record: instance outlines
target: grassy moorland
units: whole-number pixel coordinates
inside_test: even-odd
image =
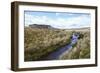
[[[25,61],[31,61],[40,60],[44,57],[48,55],[49,53],[53,52],[62,47],[65,45],[69,44],[70,40],[70,39],[72,32],[69,32],[65,30],[61,30],[55,29],[51,30],[49,29],[45,29],[33,28],[35,29],[28,27],[26,27],[24,31],[25,36],[24,37],[24,44],[25,52],[24,50],[25,54],[25,59],[24,57]]]
[[[61,59],[72,59],[89,58],[90,56],[90,31],[88,30],[83,30],[85,29],[79,30],[68,30],[54,29],[50,30],[52,29],[44,29],[34,28],[34,29],[29,27],[25,27],[24,34],[24,46],[25,50],[24,52],[25,56],[24,59],[25,61],[29,61],[44,60],[42,59],[51,53],[58,50],[60,48],[70,43],[72,33],[75,32],[80,32],[82,36],[83,37],[80,37],[78,41],[74,47],[68,52],[67,53],[65,52],[58,58]]]
[[[86,30],[80,31],[78,29],[78,33],[79,31],[83,36],[84,37],[80,38],[76,44],[77,45],[72,48],[74,49],[69,50],[69,51],[62,54],[59,58],[60,59],[83,59],[90,58],[90,30]],[[77,32],[77,31],[76,30],[76,32]]]

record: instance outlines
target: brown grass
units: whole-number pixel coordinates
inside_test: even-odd
[[[68,44],[70,41],[70,39],[72,32],[67,31],[63,30],[53,29],[54,30],[46,29],[42,29],[34,28],[34,29],[27,27],[26,29],[25,27],[24,35],[25,33],[24,39],[25,43],[24,41],[25,46],[24,44],[25,52],[25,59],[24,57],[25,61],[29,61],[42,60],[42,58],[48,55],[48,54],[57,50],[63,46]]]
[[[70,51],[66,53],[66,52],[62,54],[59,58],[60,59],[83,59],[90,58],[90,31],[87,31],[83,32],[85,31],[81,32],[83,31],[80,32],[83,36],[84,34],[83,38],[80,38],[77,43],[75,47],[73,47]]]

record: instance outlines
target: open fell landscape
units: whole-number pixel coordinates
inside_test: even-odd
[[[55,59],[49,59],[49,57],[48,56],[53,53],[55,53],[55,52],[60,50],[63,47],[70,44],[72,39],[72,35],[73,33],[77,33],[79,34],[78,41],[71,47],[73,48],[70,48],[59,55],[56,59],[56,60],[61,60],[74,59],[83,59],[90,58],[90,29],[89,27],[85,28],[68,29],[61,29],[53,28],[52,26],[44,25],[39,25],[35,24],[35,26],[29,26],[24,28],[24,48],[25,48],[24,52],[25,58],[24,56],[24,61],[34,61],[49,60],[55,60]]]

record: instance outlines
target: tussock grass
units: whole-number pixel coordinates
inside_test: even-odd
[[[26,27],[24,31],[24,49],[25,47],[24,53],[25,57],[24,55],[24,60],[27,61],[37,61],[42,60],[51,53],[55,51],[60,50],[58,49],[70,43],[72,33],[76,32],[80,33],[80,36],[78,42],[74,45],[72,49],[67,51],[68,52],[64,52],[59,58],[60,59],[83,59],[90,58],[90,30],[87,30],[83,31],[85,30],[79,31],[80,30],[76,31],[72,30],[71,31],[67,30],[55,29],[50,30],[52,29],[45,29],[33,28],[35,29],[28,27]]]
[[[69,31],[57,29],[51,29],[53,30],[48,29],[44,29],[34,28],[35,29],[31,28],[27,27],[26,29],[25,27],[24,34],[24,46],[25,50],[24,53],[25,55],[24,59],[25,61],[29,61],[42,60],[43,58],[44,57],[48,55],[48,54],[57,50],[65,45],[69,44],[70,43],[70,39],[72,32],[71,30],[69,33]]]
[[[80,37],[80,38],[77,43],[76,46],[73,47],[70,51],[66,53],[66,52],[59,57],[59,59],[83,59],[90,58],[90,31],[84,31],[86,32],[80,31],[81,35],[83,35],[83,37]]]

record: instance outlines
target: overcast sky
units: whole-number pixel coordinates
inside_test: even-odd
[[[32,11],[26,11],[24,12],[25,16],[25,26],[29,26],[31,24],[40,24],[51,25],[52,27],[64,29],[69,28],[77,28],[90,27],[91,17],[89,13],[78,13],[64,12],[38,12],[34,11],[36,12]]]

